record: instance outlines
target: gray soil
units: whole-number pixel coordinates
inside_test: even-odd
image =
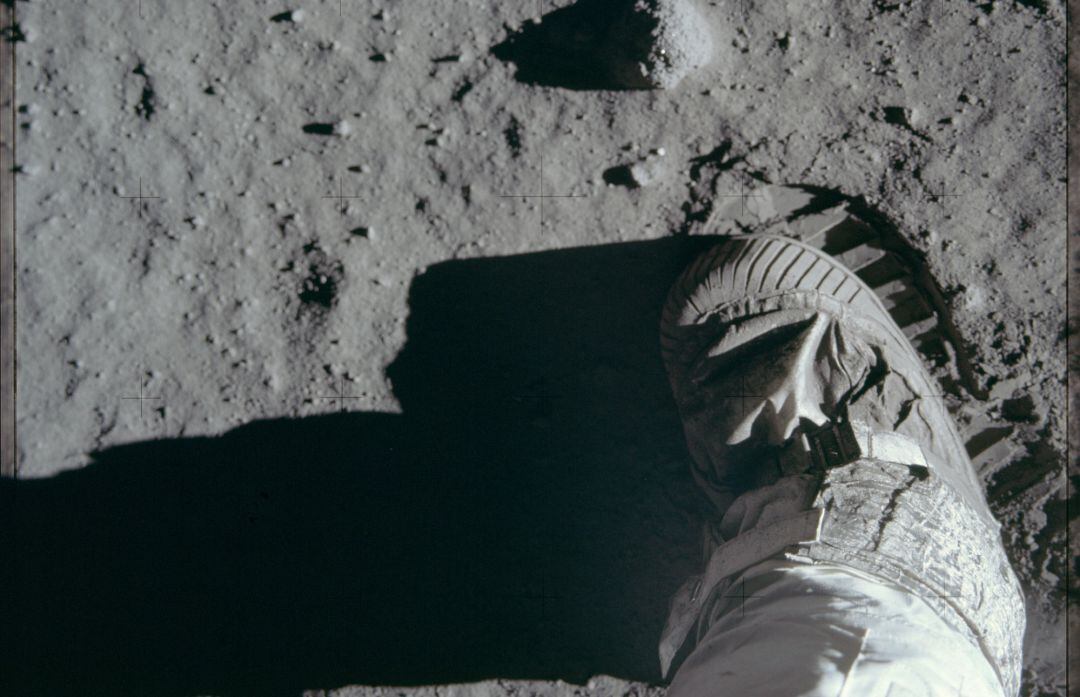
[[[928,356],[981,474],[1029,604],[1024,695],[1065,695],[1065,10],[1058,0],[922,2],[699,2],[712,39],[712,60],[667,90],[623,89],[612,66],[602,1],[316,1],[16,2],[17,79],[18,485],[2,483],[13,507],[21,633],[2,664],[28,694],[289,694],[361,684],[333,695],[659,694],[656,645],[669,597],[698,563],[703,500],[690,481],[682,435],[661,367],[655,327],[667,286],[711,235],[788,225],[844,207],[888,237],[919,277],[943,338]],[[779,186],[807,193],[806,209],[780,216],[759,207]]]

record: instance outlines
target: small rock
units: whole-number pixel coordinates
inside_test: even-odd
[[[649,161],[641,161],[629,167],[629,174],[634,186],[641,187],[647,186],[656,180],[658,172],[656,167],[650,165]]]
[[[973,285],[964,290],[961,295],[960,305],[965,311],[974,312],[979,310],[987,304],[987,293],[982,287]]]
[[[631,188],[640,188],[651,185],[659,180],[667,173],[667,169],[658,153],[641,158],[636,162],[611,168],[604,173],[603,179],[610,186],[623,186]]]
[[[282,12],[271,17],[271,21],[278,23],[286,22],[299,23],[304,19],[304,11],[300,9]]]

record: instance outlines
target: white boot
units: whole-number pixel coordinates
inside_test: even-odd
[[[730,237],[692,264],[672,289],[660,328],[664,357],[694,463],[693,475],[717,506],[718,521],[707,530],[708,566],[677,594],[660,647],[665,674],[695,623],[702,637],[712,619],[703,609],[740,573],[768,558],[843,567],[887,581],[924,599],[945,624],[985,655],[1007,696],[1018,693],[1024,617],[1023,600],[975,471],[935,385],[914,349],[870,288],[836,260],[806,245],[781,237],[759,235]]]

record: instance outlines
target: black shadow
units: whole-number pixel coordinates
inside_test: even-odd
[[[683,439],[658,354],[657,320],[665,292],[681,268],[706,240],[682,238],[438,264],[416,279],[411,289],[407,347],[388,370],[404,414],[356,413],[254,422],[215,438],[186,438],[138,443],[100,451],[88,467],[43,480],[2,481],[5,616],[0,633],[0,693],[14,695],[283,695],[347,684],[444,684],[498,677],[580,681],[599,672],[631,679],[658,680],[656,645],[671,594],[698,562],[697,514],[701,504],[688,473]]]
[[[580,0],[575,3],[543,15],[539,24],[528,24],[492,49],[492,54],[501,61],[514,63],[516,67],[515,79],[525,84],[556,87],[575,90],[632,90],[616,78],[614,68],[627,61],[626,50],[647,42],[647,37],[614,35],[627,28],[617,20],[626,13],[635,0]]]

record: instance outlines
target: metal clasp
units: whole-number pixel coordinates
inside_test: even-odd
[[[851,422],[847,420],[831,422],[816,430],[806,434],[806,440],[809,447],[811,459],[818,470],[825,470],[851,463],[862,457],[863,453]]]

